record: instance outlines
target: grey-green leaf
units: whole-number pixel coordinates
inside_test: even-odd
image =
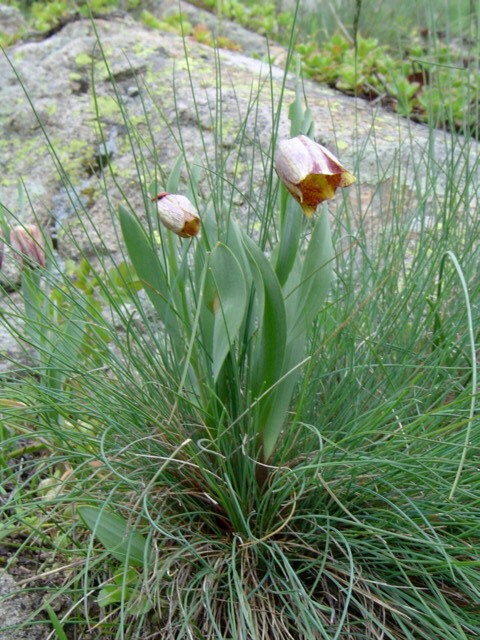
[[[308,327],[322,309],[331,284],[334,254],[327,208],[322,207],[311,237],[305,258],[296,297],[298,302],[297,308],[298,310],[295,325],[302,330],[306,326]]]
[[[271,264],[253,240],[245,235],[244,240],[248,256],[252,266],[253,277],[257,294],[261,300],[258,306],[261,314],[259,321],[259,338],[256,350],[256,356],[253,364],[252,379],[252,390],[255,397],[273,385],[281,377],[284,362],[286,339],[286,311],[281,288]]]
[[[131,566],[143,566],[148,561],[151,551],[144,536],[131,528],[126,520],[121,516],[97,507],[89,506],[80,506],[77,510],[82,521],[112,556],[121,562]]]
[[[178,323],[174,310],[169,303],[171,297],[166,274],[153,245],[136,216],[135,216],[120,204],[119,209],[119,218],[123,236],[130,259],[134,267],[138,277],[157,312],[173,338],[178,340],[179,334]]]
[[[209,278],[213,283],[215,294],[213,302],[214,323],[213,332],[213,375],[216,382],[224,362],[236,339],[245,315],[248,300],[246,282],[239,263],[231,250],[223,244],[218,244],[212,252],[209,263]]]

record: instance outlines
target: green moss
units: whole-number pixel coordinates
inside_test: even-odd
[[[140,18],[141,22],[148,27],[156,29],[161,29],[161,21],[148,11],[144,9],[141,13]]]
[[[35,152],[39,147],[45,145],[37,138],[23,138],[19,136],[17,137],[10,138],[8,152],[9,157],[14,158],[14,164],[21,164],[27,166],[27,167],[36,163]]]
[[[119,116],[121,112],[120,108],[118,104],[114,98],[110,96],[97,96],[96,101],[96,106],[92,96],[91,108],[95,114],[97,109],[100,117],[103,118],[110,118]]]
[[[88,209],[89,208],[90,208],[94,205],[97,198],[97,193],[96,189],[93,186],[84,188],[80,191],[80,195],[84,197],[86,202],[85,203]]]
[[[155,16],[148,11],[144,10],[141,15],[141,21],[148,27],[169,32],[176,33],[180,35],[190,35],[193,30],[193,26],[188,20],[185,14],[177,13],[166,17],[162,20],[157,19]]]
[[[63,168],[69,176],[74,182],[82,178],[95,161],[94,151],[86,141],[79,139],[72,139],[66,144],[57,139],[53,141]]]
[[[86,142],[83,140],[78,139],[74,139],[69,142],[68,146],[68,150],[70,154],[78,154],[84,151],[87,146],[88,146]]]
[[[137,56],[143,59],[147,58],[156,52],[157,50],[155,47],[147,46],[140,42],[138,42],[133,45],[132,50]]]
[[[9,187],[14,186],[18,184],[18,179],[14,177],[11,177],[3,175],[0,179],[0,184],[4,187]]]
[[[0,31],[0,47],[5,48],[14,44],[20,39],[23,33],[23,30],[21,30],[15,34],[8,34]]]
[[[143,115],[129,115],[128,122],[129,120],[129,124],[136,128],[145,124],[145,116]]]
[[[78,54],[75,59],[75,63],[79,66],[85,66],[90,65],[92,64],[92,60],[91,56],[84,52],[79,54]]]
[[[154,72],[154,71],[151,65],[148,65],[145,75],[145,81],[149,88],[149,92],[155,93],[155,89],[154,88],[158,79],[158,73]]]

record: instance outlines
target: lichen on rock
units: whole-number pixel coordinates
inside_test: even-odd
[[[25,224],[36,218],[57,234],[59,254],[62,260],[109,255],[115,260],[119,250],[113,209],[125,195],[139,212],[145,207],[126,124],[135,131],[136,140],[150,140],[144,149],[146,175],[154,176],[156,170],[170,170],[179,152],[174,138],[180,135],[192,159],[197,156],[205,169],[208,161],[215,165],[217,151],[225,155],[224,177],[226,186],[235,179],[234,201],[240,213],[246,200],[241,194],[251,192],[261,199],[263,170],[261,154],[270,144],[272,121],[271,95],[280,96],[284,70],[240,53],[227,50],[217,52],[188,38],[152,29],[130,18],[116,18],[95,21],[101,47],[89,20],[72,21],[47,39],[15,44],[6,51],[17,73],[3,56],[0,61],[0,147],[1,153],[0,202]],[[309,81],[303,83],[320,142],[338,155],[346,166],[360,166],[359,185],[386,182],[399,165],[409,168],[405,180],[411,187],[428,179],[422,158],[428,148],[435,145],[439,167],[449,149],[443,133],[404,120],[393,114]],[[289,136],[287,107],[294,93],[295,77],[288,76],[279,128],[280,138]],[[22,180],[32,205],[18,211],[18,180]],[[220,61],[223,92],[218,92],[215,79]],[[115,135],[115,145],[104,155],[102,137],[108,142]],[[215,120],[222,111],[222,138],[215,129]],[[258,103],[252,111],[251,94],[258,92]],[[198,187],[207,196],[205,179]],[[75,207],[81,212],[81,225],[76,217]],[[63,169],[59,172],[55,160],[59,159]],[[108,59],[108,68],[103,60],[102,50]],[[259,165],[250,167],[252,156]]]

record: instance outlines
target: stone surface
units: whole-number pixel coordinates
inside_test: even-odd
[[[25,29],[26,29],[26,23],[20,11],[16,8],[12,6],[0,4],[0,34],[10,36],[14,36]]]
[[[256,194],[262,195],[262,151],[268,148],[276,105],[272,110],[271,94],[277,102],[282,91],[283,69],[234,51],[222,50],[218,53],[188,37],[185,43],[177,35],[148,28],[128,17],[97,20],[94,28],[88,20],[72,21],[47,39],[16,43],[0,61],[0,202],[5,207],[8,223],[39,221],[57,241],[59,260],[86,258],[92,261],[119,254],[116,207],[125,197],[141,213],[145,204],[119,101],[143,144],[147,180],[153,179],[155,165],[168,174],[179,152],[175,140],[180,134],[191,158],[198,157],[201,165],[215,161],[215,113],[221,106],[224,135],[220,150],[231,157],[226,164],[225,176],[227,183],[236,171],[237,187],[233,200],[241,217],[252,175]],[[317,140],[336,153],[343,164],[357,175],[358,183],[350,196],[362,202],[394,176],[401,175],[406,189],[419,190],[426,200],[442,198],[443,163],[456,150],[451,135],[409,122],[383,109],[307,81],[303,87],[316,124]],[[288,107],[294,95],[295,78],[287,77],[279,128],[280,136],[288,136]],[[436,193],[432,193],[425,156],[433,150],[437,163]],[[461,189],[463,166],[477,162],[474,148],[459,156],[457,186]],[[239,165],[234,162],[244,118],[246,122]],[[0,352],[11,349],[11,340],[0,332]],[[215,79],[218,60],[222,69],[222,91],[217,90]],[[362,222],[372,228],[375,211],[371,206]],[[464,208],[475,206],[477,194],[470,190]],[[249,164],[253,144],[259,150],[253,171]],[[200,184],[201,194],[209,196],[205,179]],[[27,195],[19,199],[19,186],[22,182]],[[251,95],[259,90],[259,102],[252,104]],[[111,162],[112,173],[104,170],[107,159]],[[103,55],[108,59],[110,71],[104,66]]]
[[[48,631],[45,626],[28,624],[27,626],[21,626],[33,612],[31,599],[27,591],[22,591],[13,578],[7,573],[2,571],[0,574],[0,640],[42,640],[47,637]]]
[[[132,154],[125,147],[125,132],[101,58],[94,31],[87,20],[67,24],[59,33],[43,41],[19,44],[9,49],[9,56],[35,107],[34,111],[9,63],[3,58],[0,63],[0,74],[5,80],[0,88],[1,178],[1,200],[16,216],[25,217],[17,208],[18,179],[23,178],[35,211],[44,218],[70,206],[61,196],[65,193],[48,152],[44,133],[48,136],[71,179],[71,184],[81,200],[92,186],[98,190],[98,151],[100,143],[92,97],[90,62],[94,60],[96,73],[96,91],[100,101],[100,116],[108,140],[117,139],[116,162],[125,173],[133,166]],[[160,161],[166,165],[177,154],[168,126],[176,127],[177,117],[187,140],[192,143],[192,155],[200,151],[198,129],[210,136],[212,102],[215,98],[215,54],[211,48],[188,41],[192,79],[191,89],[185,63],[183,43],[177,35],[153,31],[130,20],[97,21],[97,28],[122,100],[134,120],[144,118],[140,93],[135,91],[136,78],[145,83],[143,94],[148,90],[165,117],[165,125],[158,131],[157,148],[161,150]],[[416,159],[418,174],[409,178],[412,185],[421,174],[421,160],[430,140],[428,129],[421,125],[410,124],[391,113],[307,81],[304,87],[317,125],[318,139],[336,150],[345,164],[354,160],[361,163],[362,180],[377,182],[383,170],[385,178],[393,172],[393,163]],[[250,90],[260,76],[268,78],[269,68],[262,62],[231,51],[220,51],[224,73],[222,106],[230,132],[228,138],[233,141],[237,132],[233,128],[247,111]],[[271,127],[271,106],[269,102],[269,90],[266,86],[260,100],[257,123],[266,141]],[[430,141],[437,149],[439,163],[448,150],[448,136],[436,131]],[[274,92],[279,92],[284,70],[273,67]],[[284,102],[287,107],[292,96],[293,79],[289,79]],[[286,107],[280,130],[285,136],[287,129]],[[101,197],[97,194],[87,204],[94,207]],[[197,109],[193,103],[192,92],[197,100]]]

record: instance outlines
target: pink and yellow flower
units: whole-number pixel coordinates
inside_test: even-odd
[[[304,135],[300,135],[294,138],[279,142],[276,160],[276,170],[278,175],[291,195],[300,203],[307,217],[311,217],[320,203],[333,198],[337,189],[350,186],[357,180],[350,171],[344,168],[329,150]]]

